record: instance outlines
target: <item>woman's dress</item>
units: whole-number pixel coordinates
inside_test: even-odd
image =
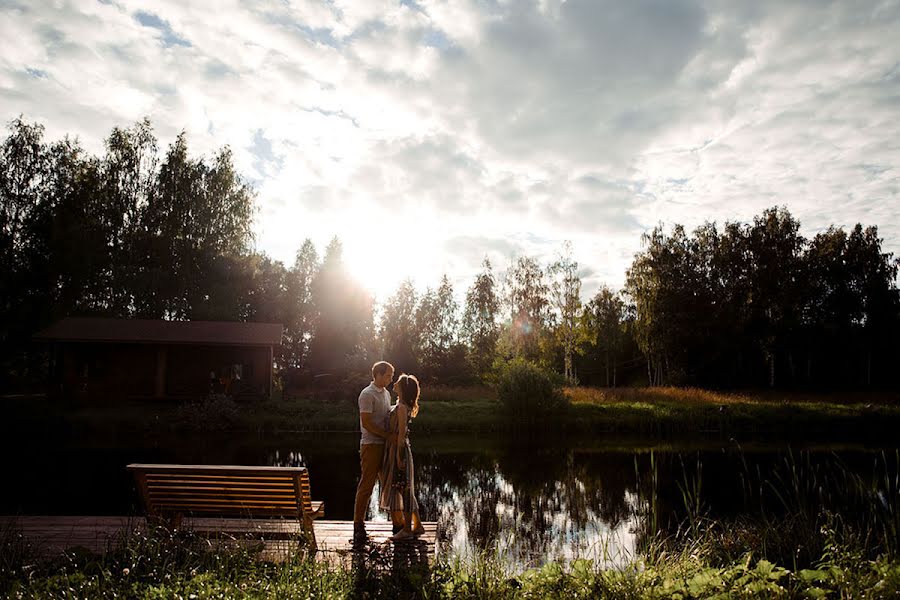
[[[409,435],[411,418],[407,416],[406,431],[406,437],[402,440],[395,442],[390,439],[386,442],[382,469],[382,480],[380,499],[380,508],[391,512],[398,511],[409,513],[418,511],[418,505],[415,495],[415,485],[413,457],[409,440]],[[397,403],[390,409],[389,431],[395,434],[399,431],[399,420],[397,410]],[[397,464],[397,443],[404,445],[400,452],[405,452],[405,470],[401,473]]]

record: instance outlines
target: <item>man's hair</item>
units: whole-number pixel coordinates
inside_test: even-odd
[[[391,363],[384,361],[379,361],[374,364],[372,368],[372,373],[373,379],[384,374],[388,371],[394,371],[394,367]]]

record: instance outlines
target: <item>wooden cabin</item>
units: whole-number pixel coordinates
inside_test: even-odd
[[[51,391],[66,397],[88,397],[96,399],[149,398],[178,398],[197,399],[209,393],[226,393],[237,396],[270,397],[272,390],[274,350],[281,344],[282,324],[205,321],[179,321],[95,318],[65,318],[35,335],[35,340],[50,345]]]

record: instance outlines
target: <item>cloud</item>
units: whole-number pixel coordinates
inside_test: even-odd
[[[76,134],[90,151],[99,152],[109,130],[149,115],[164,146],[185,129],[193,152],[209,154],[227,143],[239,169],[257,187],[260,206],[257,227],[259,248],[289,262],[305,236],[322,245],[334,234],[350,238],[395,215],[428,229],[422,241],[435,256],[419,258],[422,272],[448,272],[460,282],[476,273],[485,253],[500,260],[514,252],[550,259],[565,240],[571,240],[585,273],[585,294],[605,281],[618,288],[644,231],[660,223],[684,223],[689,229],[707,220],[748,220],[769,206],[787,205],[810,235],[831,225],[878,224],[887,250],[900,254],[900,101],[900,60],[894,40],[900,35],[900,5],[895,2],[760,2],[737,4],[723,0],[542,1],[419,0],[407,2],[223,0],[214,7],[171,0],[1,4],[0,36],[17,41],[0,49],[0,117],[7,121],[19,114],[47,125],[48,137]]]

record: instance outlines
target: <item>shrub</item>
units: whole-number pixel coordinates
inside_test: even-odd
[[[190,402],[179,407],[177,413],[177,421],[179,425],[196,430],[221,431],[230,429],[237,419],[239,410],[238,406],[230,396],[223,394],[211,394],[198,402]]]
[[[535,422],[553,412],[561,411],[567,407],[568,402],[563,392],[563,382],[561,376],[532,362],[520,358],[516,358],[499,364],[495,378],[498,398],[505,411],[515,420],[521,422]]]

